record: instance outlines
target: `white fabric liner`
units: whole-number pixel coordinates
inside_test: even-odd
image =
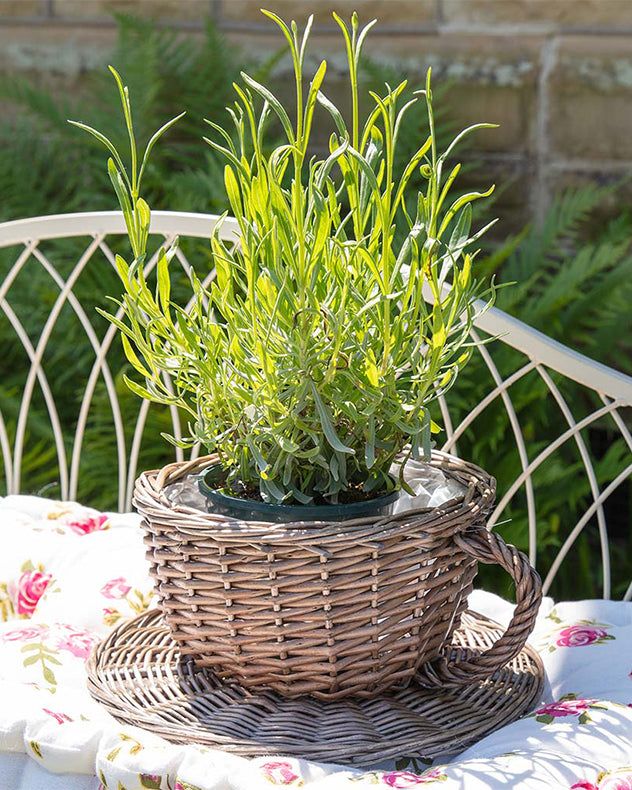
[[[412,508],[429,508],[438,507],[448,501],[463,494],[466,489],[455,479],[444,473],[441,469],[422,462],[410,459],[406,465],[404,475],[405,480],[414,492],[414,497],[403,490],[394,506],[394,512],[398,513]],[[397,475],[400,467],[394,466],[391,471]]]
[[[466,489],[458,481],[447,475],[440,469],[425,463],[411,460],[406,463],[404,478],[413,491],[414,496],[402,490],[393,507],[393,512],[398,513],[409,509],[438,507],[448,501],[463,494]],[[172,503],[197,508],[205,509],[206,501],[198,486],[199,474],[191,474],[165,488],[167,496]],[[390,471],[395,477],[399,474],[399,465],[393,465]]]

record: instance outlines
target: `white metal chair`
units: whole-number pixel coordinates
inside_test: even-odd
[[[109,364],[116,328],[110,324],[100,337],[93,325],[94,305],[82,304],[75,291],[79,279],[90,263],[115,267],[111,239],[126,233],[122,216],[119,212],[96,212],[41,217],[0,224],[0,249],[10,256],[0,284],[0,328],[11,328],[14,346],[10,352],[23,360],[25,375],[17,412],[10,421],[0,402],[0,446],[7,494],[25,492],[22,472],[31,407],[36,392],[43,400],[50,423],[57,462],[59,493],[62,499],[77,499],[81,453],[99,380],[105,385],[118,454],[112,472],[112,486],[117,489],[119,510],[128,510],[150,403],[143,402],[136,418],[131,443],[126,439],[114,372]],[[491,386],[484,398],[456,425],[451,417],[450,396],[439,401],[447,436],[443,449],[457,454],[457,442],[485,410],[494,409],[495,419],[504,419],[514,438],[522,469],[510,486],[501,492],[490,523],[497,524],[518,492],[526,498],[531,561],[537,561],[538,517],[534,472],[553,454],[568,443],[574,443],[589,484],[591,501],[583,514],[567,532],[544,580],[545,593],[581,532],[595,524],[600,543],[604,599],[611,596],[611,555],[604,503],[632,475],[632,436],[626,408],[632,406],[632,379],[567,348],[498,309],[491,309],[478,320],[474,335],[491,334],[523,356],[523,364],[504,379],[494,361],[494,345],[477,347],[489,371]],[[84,333],[76,337],[77,353],[90,353],[94,360],[85,381],[72,382],[82,397],[70,437],[59,416],[58,406],[65,393],[57,388],[48,371],[45,353],[54,346],[59,315],[70,307]],[[522,431],[512,400],[512,387],[529,375],[540,376],[558,408],[562,429],[546,437],[546,446],[534,455]],[[34,333],[12,306],[13,288],[33,271],[32,267],[42,268],[54,283],[56,295],[39,333]],[[627,462],[605,485],[599,484],[585,430],[606,417],[627,448]],[[174,236],[207,239],[217,218],[209,215],[156,211],[152,218],[152,233],[170,242]],[[577,420],[558,383],[561,377],[575,383],[603,405]],[[50,259],[47,249],[54,240],[77,238],[83,252],[71,263],[63,277]],[[174,436],[181,435],[178,411],[171,409]],[[236,223],[227,219],[221,233],[230,239]],[[177,256],[185,272],[190,265],[181,249]],[[632,601],[632,582],[623,596]],[[175,449],[176,460],[184,459],[183,450]],[[147,267],[152,270],[156,261],[155,255]],[[210,270],[205,281],[213,278]]]

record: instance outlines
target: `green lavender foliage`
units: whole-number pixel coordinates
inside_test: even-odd
[[[223,118],[244,58],[208,23],[202,40],[122,14],[117,16],[118,40],[112,59],[124,72],[134,94],[145,99],[135,107],[135,123],[141,135],[159,126],[173,109],[183,107],[188,112],[171,135],[169,149],[149,163],[143,182],[154,207],[220,213],[229,207],[223,184],[223,166],[217,153],[200,147],[204,117],[217,120]],[[54,94],[25,77],[0,76],[0,96],[15,109],[0,124],[0,219],[115,207],[110,180],[103,167],[103,150],[91,137],[79,135],[65,120],[69,116],[88,118],[116,140],[120,132],[118,91],[112,81],[97,70],[84,75],[85,86],[70,100]],[[93,361],[89,350],[78,354],[73,339],[83,332],[71,310],[65,307],[59,318],[54,339],[44,358],[45,369],[56,394],[64,436],[73,437],[81,392],[76,383],[85,381]],[[88,434],[82,450],[79,496],[97,507],[115,508],[113,461],[116,455],[111,413],[104,390],[99,383],[88,424]],[[36,389],[26,436],[26,456],[21,470],[24,490],[59,496],[57,463],[51,428],[40,392]],[[33,258],[8,292],[8,298],[35,343],[59,290]],[[12,441],[29,361],[7,321],[0,322],[0,341],[4,350],[0,362],[0,401]],[[99,252],[73,288],[81,304],[107,307],[104,294],[117,293],[119,278]],[[138,408],[121,377],[131,369],[118,342],[111,348],[107,359],[116,378],[119,401],[123,400],[128,445]],[[45,244],[45,252],[64,278],[88,240],[60,240]],[[173,451],[159,441],[144,444],[141,466],[154,469],[169,460]],[[208,243],[183,239],[182,246],[189,257],[208,255]],[[154,436],[168,428],[168,412],[153,406],[149,420],[155,420]],[[258,81],[266,77],[280,55],[276,54],[261,64],[249,64]],[[0,250],[0,274],[5,274],[21,250]],[[88,308],[88,317],[100,337],[108,324]],[[388,75],[377,67],[370,84],[382,84]],[[411,113],[419,124],[428,122],[414,107]],[[115,251],[125,252],[126,246],[110,238]],[[437,136],[447,137],[440,121]]]
[[[349,487],[383,491],[394,486],[388,470],[406,443],[414,457],[428,457],[431,431],[428,404],[451,386],[470,353],[469,330],[476,314],[473,305],[482,288],[472,274],[472,245],[487,228],[471,233],[472,202],[491,193],[470,192],[453,201],[448,196],[461,166],[457,164],[444,173],[447,158],[466,135],[489,124],[478,124],[459,133],[442,154],[436,150],[430,72],[423,92],[430,131],[396,180],[393,173],[401,123],[416,99],[400,105],[406,81],[382,95],[370,93],[375,105],[364,125],[359,118],[358,64],[362,45],[371,25],[361,30],[355,13],[349,29],[336,14],[348,54],[352,115],[350,126],[321,90],[328,65],[323,60],[304,93],[303,63],[312,19],[301,38],[294,22],[290,27],[274,14],[263,12],[279,26],[291,49],[296,84],[296,122],[268,87],[242,72],[242,85],[234,84],[238,97],[231,109],[232,134],[211,120],[216,137],[206,141],[225,157],[224,180],[232,212],[239,226],[237,246],[222,241],[218,225],[210,238],[217,277],[207,289],[192,272],[193,307],[186,310],[172,300],[169,264],[176,250],[161,251],[155,295],[147,285],[143,269],[151,211],[141,195],[141,182],[154,142],[180,118],[173,118],[151,137],[142,157],[138,154],[128,92],[116,72],[128,133],[131,163],[127,167],[115,146],[97,130],[77,123],[108,147],[110,177],[125,216],[133,254],[130,266],[119,256],[116,263],[126,292],[119,303],[128,322],[107,316],[121,330],[127,358],[145,380],[144,386],[128,381],[134,392],[153,401],[177,405],[190,413],[190,438],[180,443],[187,447],[197,441],[220,454],[231,483],[258,484],[263,500],[309,502],[318,497],[335,502]],[[330,113],[335,128],[326,158],[308,157],[313,116],[317,101]],[[406,199],[409,178],[419,168],[426,182],[410,215]],[[264,141],[270,115],[283,127],[283,142],[267,151]],[[394,229],[399,220],[408,226],[403,243],[396,243]],[[433,295],[429,306],[424,299],[424,287]]]

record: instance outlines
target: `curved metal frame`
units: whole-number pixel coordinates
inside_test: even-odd
[[[117,329],[111,325],[100,340],[72,288],[95,252],[99,249],[114,268],[114,256],[106,241],[108,236],[126,233],[121,212],[88,212],[20,220],[0,224],[0,249],[20,244],[22,248],[0,285],[0,309],[27,353],[30,363],[19,411],[15,439],[12,447],[0,404],[0,448],[8,494],[21,491],[20,475],[29,408],[37,384],[42,393],[51,423],[60,470],[61,497],[76,498],[80,458],[90,409],[99,377],[103,378],[110,404],[117,446],[119,510],[129,509],[139,452],[149,406],[146,401],[139,410],[130,449],[126,447],[120,408],[107,356]],[[503,380],[487,346],[477,347],[495,385],[458,425],[454,425],[445,397],[439,399],[447,435],[443,449],[456,453],[457,441],[485,409],[496,406],[499,398],[517,446],[522,471],[498,502],[490,523],[496,523],[514,495],[524,487],[528,512],[530,557],[535,563],[537,548],[537,509],[532,474],[557,449],[570,440],[575,443],[590,485],[592,504],[568,534],[546,578],[544,588],[548,590],[564,558],[590,519],[595,515],[601,548],[604,598],[611,597],[610,549],[603,502],[632,472],[632,435],[621,414],[621,407],[632,407],[632,378],[587,358],[493,307],[478,317],[472,339],[479,339],[478,329],[497,338],[526,357],[524,365]],[[83,391],[69,464],[54,396],[42,362],[48,343],[52,341],[57,320],[64,305],[69,304],[85,332],[95,358]],[[567,427],[533,458],[529,458],[528,448],[511,397],[511,386],[529,374],[536,374],[544,381]],[[12,285],[32,257],[43,267],[60,290],[37,341],[33,343],[7,298]],[[591,456],[581,431],[608,414],[629,449],[631,463],[605,487],[600,490]],[[175,235],[207,239],[218,217],[213,215],[158,211],[153,213],[151,234],[162,236],[168,244]],[[62,278],[39,245],[50,239],[88,237],[88,243],[66,280]],[[571,408],[548,372],[552,370],[598,394],[603,406],[577,422]],[[224,219],[221,232],[224,239],[234,239],[238,224],[231,218]],[[181,434],[178,411],[171,409],[175,435]],[[176,258],[186,272],[191,265],[180,249]],[[148,274],[156,264],[156,255],[145,265]],[[632,582],[624,595],[626,600],[632,600]],[[184,458],[182,449],[175,450],[176,460]],[[215,275],[210,271],[207,282]]]

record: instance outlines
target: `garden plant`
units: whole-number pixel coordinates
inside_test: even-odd
[[[354,13],[350,28],[337,16],[348,54],[352,115],[350,125],[321,89],[327,68],[323,60],[305,91],[303,66],[311,18],[301,39],[294,23],[289,27],[276,15],[265,11],[287,38],[293,60],[296,90],[296,122],[273,93],[244,72],[231,113],[234,135],[210,121],[215,136],[206,141],[225,157],[224,180],[232,214],[240,225],[236,245],[221,240],[218,223],[210,239],[217,276],[207,289],[196,272],[191,272],[192,307],[187,310],[172,301],[169,265],[176,248],[160,251],[155,291],[148,286],[144,273],[151,210],[141,195],[142,181],[154,143],[179,119],[170,120],[151,138],[142,157],[137,150],[129,95],[115,69],[129,138],[130,164],[103,133],[79,123],[109,149],[108,171],[124,214],[134,257],[129,264],[117,255],[117,267],[126,292],[119,302],[126,320],[106,315],[120,329],[127,358],[145,382],[126,380],[139,396],[183,408],[189,415],[190,436],[183,445],[201,444],[221,457],[227,492],[275,503],[336,503],[388,492],[397,484],[389,470],[406,445],[408,457],[429,458],[433,426],[428,404],[451,386],[472,350],[469,332],[477,311],[492,303],[494,288],[487,289],[487,302],[476,302],[484,290],[473,272],[475,242],[493,223],[472,232],[472,202],[491,194],[492,189],[449,197],[461,165],[445,163],[464,136],[489,124],[475,124],[457,135],[443,152],[437,151],[429,71],[425,88],[405,104],[400,100],[407,83],[371,95],[375,106],[363,125],[359,116],[358,70],[362,46],[371,25],[361,29]],[[418,100],[425,101],[429,130],[397,179],[393,171],[400,129],[407,110]],[[327,156],[309,156],[309,146],[316,105],[321,103],[334,122]],[[267,150],[263,140],[272,119],[282,127],[282,142]],[[419,171],[426,188],[413,196],[406,191],[410,177]],[[396,227],[406,227],[402,242],[397,243]],[[425,289],[433,296],[427,305]]]

